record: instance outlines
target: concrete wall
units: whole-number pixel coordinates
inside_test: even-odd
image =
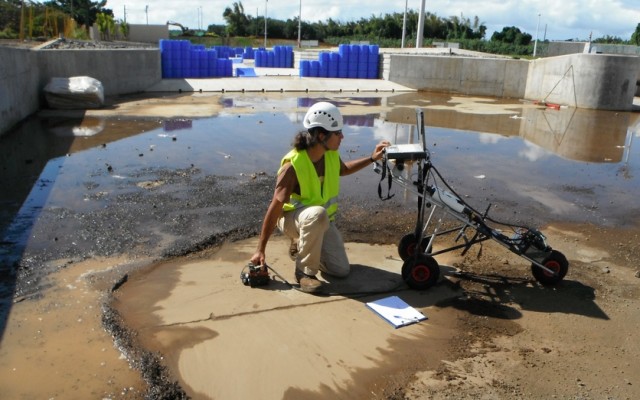
[[[539,59],[532,61],[526,82],[525,99],[542,100],[553,103],[581,108],[612,110],[631,110],[636,89],[636,82],[640,65],[640,58],[632,56],[625,56],[590,54],[575,54],[559,57]]]
[[[484,96],[540,100],[583,108],[615,110],[631,110],[640,68],[640,57],[591,54],[579,54],[528,61],[511,59],[407,54],[382,54],[382,78],[415,89]],[[141,92],[161,81],[160,55],[158,49],[66,50],[31,50],[0,47],[0,134],[8,131],[16,124],[39,109],[44,87],[52,77],[90,76],[101,81],[107,96]]]
[[[414,89],[457,93],[469,95],[478,95],[511,98],[523,98],[525,90],[525,83],[529,65],[528,61],[499,58],[481,58],[444,56],[398,55],[390,54],[383,57],[383,77],[393,82],[401,84]]]
[[[129,33],[126,40],[131,42],[150,43],[158,44],[160,39],[169,39],[169,30],[167,24],[159,25],[133,24],[129,24]],[[100,40],[101,38],[97,25],[95,24],[89,29],[90,36],[92,40]],[[115,32],[111,34],[112,40],[125,40],[120,33],[120,24],[116,24]]]
[[[52,77],[90,76],[102,82],[106,96],[142,92],[161,80],[161,66],[159,49],[139,50],[116,49],[112,50],[34,50],[5,47],[0,47],[0,135],[8,131],[18,123],[30,115],[38,111],[43,101],[43,89]]]
[[[0,135],[39,109],[39,89],[40,71],[37,64],[36,54],[28,49],[20,49],[0,47]]]
[[[557,42],[553,42],[545,43],[546,48],[546,52],[544,52],[544,56],[549,57],[554,57],[563,55],[583,53],[589,51],[585,51],[589,46],[588,42],[560,41]]]
[[[41,72],[40,79],[40,87],[43,88],[51,77],[89,76],[102,82],[106,96],[141,92],[161,80],[161,65],[159,49],[115,49],[113,50],[38,50],[38,65]]]

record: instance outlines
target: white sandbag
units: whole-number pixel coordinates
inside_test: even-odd
[[[104,90],[101,82],[93,78],[86,76],[77,76],[79,77],[61,78],[52,78],[44,89],[45,97],[50,108],[59,109],[78,109],[99,108],[104,105]]]

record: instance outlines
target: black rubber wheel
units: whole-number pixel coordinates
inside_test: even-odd
[[[534,277],[539,283],[546,286],[550,285],[554,285],[561,281],[567,275],[569,264],[565,256],[558,251],[552,249],[552,252],[545,258],[541,264],[547,268],[555,272],[555,275],[546,271],[534,264],[531,265],[531,270]]]
[[[412,289],[419,290],[424,290],[433,286],[437,283],[440,273],[440,269],[436,260],[428,255],[423,254],[409,258],[404,263],[402,269],[402,276],[405,281]]]
[[[398,253],[402,260],[405,261],[415,255],[416,250],[418,247],[417,238],[413,232],[402,237],[398,245]],[[419,249],[420,253],[430,253],[432,248],[426,249],[432,236],[430,235],[423,238]]]

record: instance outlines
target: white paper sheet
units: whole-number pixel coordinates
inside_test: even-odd
[[[419,311],[409,305],[397,296],[389,297],[366,303],[367,306],[388,322],[395,328],[397,328],[419,322],[428,318]]]

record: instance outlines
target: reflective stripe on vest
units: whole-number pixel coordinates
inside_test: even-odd
[[[324,155],[325,169],[323,182],[320,181],[315,168],[306,150],[298,151],[294,148],[282,158],[281,167],[289,161],[295,170],[300,190],[300,195],[292,193],[290,202],[283,205],[283,211],[290,211],[307,206],[322,206],[326,209],[330,220],[333,220],[337,211],[338,207],[337,197],[339,192],[340,174],[340,159],[338,151],[327,151]]]

